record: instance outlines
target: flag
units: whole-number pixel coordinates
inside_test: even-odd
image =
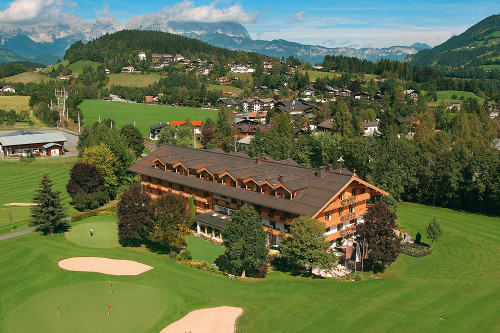
[[[108,305],[108,312],[111,308],[110,305]]]
[[[58,311],[60,308],[59,304],[57,307]]]
[[[356,243],[356,262],[361,262],[360,246],[360,244],[358,243]]]
[[[352,239],[348,239],[346,245],[346,259],[350,259],[352,255],[353,249],[353,245],[354,243]]]
[[[110,287],[113,287],[113,285],[111,281]]]

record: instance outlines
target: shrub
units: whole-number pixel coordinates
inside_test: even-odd
[[[180,259],[183,260],[192,260],[192,255],[190,251],[188,250],[186,250],[180,254]]]
[[[269,266],[267,263],[264,263],[254,275],[255,278],[263,278],[268,274]]]

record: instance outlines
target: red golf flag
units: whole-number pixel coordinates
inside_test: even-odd
[[[111,307],[109,306],[111,305],[108,305],[108,309],[109,311]]]
[[[111,281],[110,287],[114,286],[113,285]]]
[[[58,311],[60,308],[59,304],[57,307]]]

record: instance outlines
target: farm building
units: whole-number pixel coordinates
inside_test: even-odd
[[[20,131],[13,132],[0,136],[0,149],[2,154],[6,156],[27,156],[30,152],[36,155],[58,156],[64,154],[64,145],[67,139],[61,132],[45,133],[20,130]]]
[[[197,214],[196,219],[196,232],[221,240],[222,231],[233,213],[244,204],[253,206],[260,215],[263,228],[268,233],[268,244],[279,244],[283,238],[289,236],[290,224],[294,218],[304,215],[314,217],[324,224],[326,240],[331,242],[355,233],[357,223],[364,223],[364,217],[370,197],[376,195],[387,195],[388,193],[361,179],[354,173],[344,168],[334,170],[332,166],[322,167],[317,169],[303,167],[290,159],[276,161],[269,157],[251,158],[243,152],[228,154],[219,149],[200,150],[170,145],[164,145],[128,169],[140,175],[143,187],[154,199],[168,191],[182,195],[186,198],[193,198]]]

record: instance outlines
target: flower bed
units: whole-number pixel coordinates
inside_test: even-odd
[[[432,248],[410,243],[406,243],[401,245],[401,249],[400,252],[404,254],[418,258],[429,255],[432,253]]]

